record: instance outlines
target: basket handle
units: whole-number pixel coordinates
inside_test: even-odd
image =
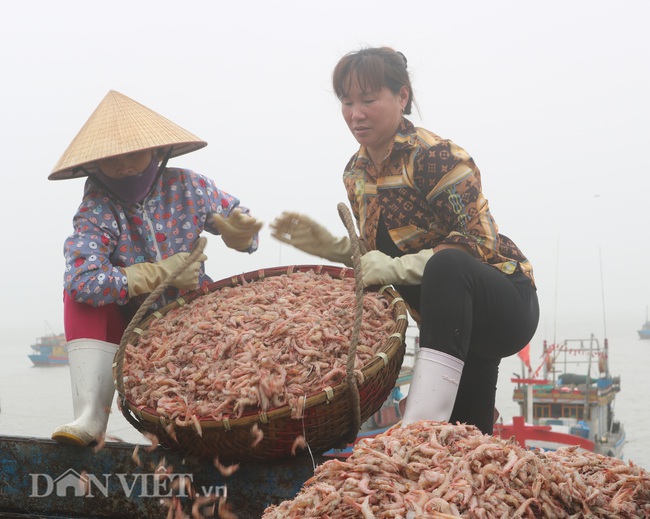
[[[339,203],[337,207],[340,216],[348,232],[352,249],[352,255],[355,277],[355,292],[356,300],[355,317],[346,366],[346,380],[352,402],[351,408],[352,414],[352,422],[348,437],[343,440],[351,444],[355,439],[361,426],[360,405],[360,398],[357,380],[354,374],[354,367],[363,313],[363,293],[362,274],[360,260],[361,255],[367,251],[357,235],[350,211],[344,203]]]
[[[170,286],[173,281],[193,263],[203,252],[208,240],[204,237],[199,237],[195,244],[193,249],[184,262],[167,276],[160,285],[155,288],[144,301],[131,320],[124,332],[118,349],[115,356],[113,367],[115,387],[118,393],[122,398],[121,405],[122,412],[131,424],[135,425],[127,415],[128,411],[124,389],[123,372],[123,362],[126,348],[130,336],[133,331],[140,323],[144,315],[163,292]]]

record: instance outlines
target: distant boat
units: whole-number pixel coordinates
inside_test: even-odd
[[[556,450],[561,447],[575,446],[583,450],[618,458],[622,458],[625,439],[625,432],[622,424],[614,419],[614,402],[616,394],[620,391],[620,377],[613,377],[609,371],[607,339],[602,346],[593,335],[589,339],[567,340],[559,344],[548,345],[544,343],[544,361],[532,377],[511,379],[516,385],[512,399],[520,404],[521,416],[514,417],[511,424],[495,423],[495,434],[507,439],[513,437],[520,444],[530,449]],[[543,367],[542,378],[535,377]]]
[[[640,339],[650,339],[650,321],[646,321],[642,326],[642,327],[638,332]]]
[[[31,345],[32,352],[29,356],[30,360],[37,366],[45,366],[68,365],[68,356],[67,345],[65,336],[62,332],[61,334],[51,334],[37,338],[36,342]]]
[[[650,321],[648,318],[648,311],[646,307],[646,321],[638,332],[640,339],[650,339]]]

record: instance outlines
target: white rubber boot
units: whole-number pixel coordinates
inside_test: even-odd
[[[464,364],[461,360],[445,353],[428,348],[420,348],[414,366],[413,375],[406,401],[403,416],[401,422],[402,426],[421,420],[448,421],[452,413]]]
[[[72,391],[74,422],[58,427],[52,435],[52,439],[64,443],[85,446],[94,441],[100,440],[106,429],[115,390],[114,386],[112,365],[118,346],[114,344],[94,339],[76,339],[68,343],[68,354]]]

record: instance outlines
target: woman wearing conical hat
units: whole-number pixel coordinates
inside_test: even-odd
[[[240,206],[237,198],[217,187],[211,179],[186,169],[166,167],[168,159],[203,148],[207,143],[155,112],[116,91],[109,91],[61,157],[48,178],[54,180],[87,177],[82,201],[73,219],[73,232],[64,243],[66,267],[64,278],[64,323],[68,348],[73,397],[74,421],[56,429],[52,436],[57,441],[81,445],[87,445],[100,439],[105,432],[114,393],[112,363],[123,333],[137,307],[168,275],[184,263],[202,230],[221,236],[227,247],[249,254],[258,249],[258,230],[264,225],[250,215],[248,210]],[[203,270],[206,256],[202,255],[180,275],[153,306],[160,307],[188,291],[212,282]]]

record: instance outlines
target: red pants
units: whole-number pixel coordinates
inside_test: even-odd
[[[64,328],[67,341],[83,338],[94,339],[116,344],[120,343],[124,332],[130,320],[126,314],[126,310],[115,304],[111,304],[99,307],[94,307],[90,305],[73,301],[68,293],[64,291]]]

